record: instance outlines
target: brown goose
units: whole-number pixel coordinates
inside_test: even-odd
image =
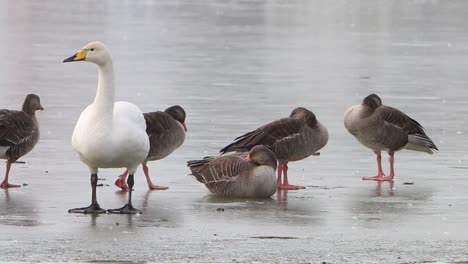
[[[439,150],[434,143],[426,134],[423,127],[416,121],[397,109],[383,105],[381,99],[376,94],[372,94],[364,98],[361,104],[350,107],[344,114],[344,124],[347,130],[363,145],[373,150],[377,157],[378,172],[376,176],[370,177],[364,177],[363,180],[391,181],[394,177],[394,153],[399,150],[406,149],[424,152],[432,154],[434,150]],[[390,169],[390,174],[386,177],[382,171],[381,160],[381,151],[385,151],[389,153]]]
[[[196,160],[188,161],[188,165],[198,181],[204,184],[213,193],[217,195],[232,197],[264,198],[272,196],[276,191],[277,187],[275,171],[277,167],[277,163],[275,155],[271,150],[264,146],[259,145],[251,149],[249,153],[237,153],[219,156],[220,157],[207,157],[202,160]]]
[[[185,137],[185,131],[187,131],[185,123],[186,114],[183,108],[177,105],[170,107],[163,112],[159,111],[154,112],[144,113],[144,117],[146,122],[146,131],[150,140],[150,149],[147,158],[142,164],[144,173],[146,177],[149,190],[165,190],[169,187],[159,186],[153,184],[149,175],[149,170],[146,164],[149,161],[153,161],[162,159],[166,157],[183,144]],[[127,170],[116,180],[115,185],[123,190],[127,190],[128,186],[125,180],[128,174]]]
[[[44,110],[40,103],[40,97],[34,94],[28,94],[22,106],[22,111],[8,110],[4,109],[0,110],[0,158],[7,160],[5,177],[0,186],[0,188],[20,187],[21,186],[8,183],[9,177],[9,173],[11,165],[15,161],[26,154],[34,148],[39,139],[39,129],[37,120],[35,114],[35,110]]]
[[[279,189],[291,190],[304,189],[305,187],[293,185],[289,185],[287,172],[288,170],[287,162],[301,160],[313,155],[327,144],[328,138],[328,131],[316,118],[314,114],[306,108],[298,107],[291,112],[290,117],[271,122],[253,131],[236,138],[234,142],[219,151],[223,153],[240,149],[250,149],[256,145],[265,145],[273,151],[279,162],[277,184]],[[280,180],[283,173],[284,181]]]

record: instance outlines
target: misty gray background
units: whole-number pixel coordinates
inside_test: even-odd
[[[468,141],[467,133],[468,19],[468,2],[427,0],[401,1],[106,1],[20,1],[0,1],[0,108],[19,109],[27,93],[40,95],[45,111],[37,113],[41,128],[41,140],[34,150],[21,159],[27,163],[12,165],[11,182],[29,184],[19,189],[0,190],[0,261],[122,261],[189,262],[397,263],[448,262],[468,261],[467,195]],[[92,40],[104,41],[113,54],[116,77],[116,99],[136,103],[144,111],[162,110],[177,103],[186,109],[188,130],[185,144],[168,158],[149,164],[154,183],[170,186],[168,191],[148,191],[141,169],[136,176],[134,205],[144,211],[139,216],[101,215],[97,217],[67,214],[67,209],[90,204],[89,172],[71,148],[70,137],[80,112],[94,99],[97,82],[96,66],[85,62],[62,64],[63,60]],[[214,154],[234,138],[267,122],[286,116],[298,105],[311,109],[329,130],[330,139],[320,156],[289,164],[290,183],[309,186],[306,190],[282,192],[266,200],[224,199],[211,196],[189,175],[184,161]],[[343,112],[371,93],[377,93],[385,104],[399,108],[420,122],[441,151],[435,155],[409,152],[396,153],[396,179],[394,184],[362,181],[361,177],[376,174],[375,156],[348,134],[343,125]],[[100,172],[104,187],[98,189],[98,200],[103,208],[118,208],[128,199],[112,185],[120,169],[107,169]],[[388,161],[384,155],[384,170],[388,172]]]

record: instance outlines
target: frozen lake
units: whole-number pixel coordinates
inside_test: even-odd
[[[42,138],[34,150],[21,159],[26,164],[13,164],[11,174],[11,183],[28,183],[25,187],[0,191],[0,261],[74,261],[234,262],[351,263],[461,263],[468,260],[468,139],[467,135],[468,117],[468,2],[428,0],[400,1],[165,1],[0,1],[0,108],[19,109],[27,93],[40,94],[45,111],[38,113]],[[166,191],[148,191],[142,171],[137,172],[133,204],[144,211],[142,215],[78,215],[66,213],[69,208],[88,205],[90,201],[89,173],[71,148],[70,138],[79,113],[94,99],[97,80],[96,66],[86,63],[62,64],[63,60],[92,40],[104,41],[113,53],[117,87],[116,98],[136,103],[144,111],[162,110],[177,103],[186,109],[188,131],[185,144],[168,158],[148,164],[155,183],[171,187]],[[289,164],[291,183],[309,186],[306,190],[282,192],[267,200],[223,199],[210,196],[189,173],[185,161],[213,154],[236,137],[265,123],[286,116],[297,106],[308,107],[329,130],[330,139],[320,156]],[[392,187],[389,183],[363,182],[360,177],[376,174],[374,153],[359,144],[343,127],[343,112],[370,93],[377,93],[386,104],[400,108],[423,125],[440,150],[436,155],[408,152],[396,153],[396,179]],[[123,206],[128,196],[112,185],[122,170],[109,169],[99,172],[104,186],[98,189],[98,200],[104,209]],[[384,171],[389,169],[384,155]],[[0,176],[4,173],[3,161]]]

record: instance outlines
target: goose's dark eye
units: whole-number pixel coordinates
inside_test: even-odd
[[[90,51],[94,51],[94,48],[91,48]]]

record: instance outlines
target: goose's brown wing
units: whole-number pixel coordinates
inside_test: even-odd
[[[381,106],[376,110],[376,114],[380,115],[384,121],[401,128],[408,134],[425,134],[424,129],[421,124],[407,115],[401,111],[395,108],[387,106]]]
[[[146,131],[148,135],[148,136],[161,134],[164,133],[169,130],[174,126],[174,122],[175,120],[168,114],[164,112],[158,111],[154,112],[143,113],[146,123]]]
[[[13,146],[31,137],[35,132],[35,125],[32,118],[27,114],[21,111],[5,110],[0,110],[0,146]]]
[[[219,151],[222,153],[239,150],[249,150],[257,145],[264,145],[271,148],[274,144],[280,141],[284,140],[288,140],[296,136],[300,133],[302,129],[305,124],[303,121],[295,119],[286,118],[274,121],[259,128],[253,131],[247,133],[235,139],[235,141]]]
[[[193,174],[199,182],[206,184],[220,182],[227,182],[236,180],[237,177],[243,173],[247,172],[249,170],[250,164],[238,155],[226,155],[228,156],[212,157],[207,157],[202,160],[193,160],[187,162]]]
[[[418,144],[423,145],[432,149],[439,150],[435,144],[426,134],[423,126],[417,121],[413,119],[401,111],[395,108],[387,106],[382,106],[377,108],[375,114],[379,116],[384,120],[385,124],[384,124],[388,131],[395,130],[401,130],[408,135],[412,135],[414,140],[416,140]]]

